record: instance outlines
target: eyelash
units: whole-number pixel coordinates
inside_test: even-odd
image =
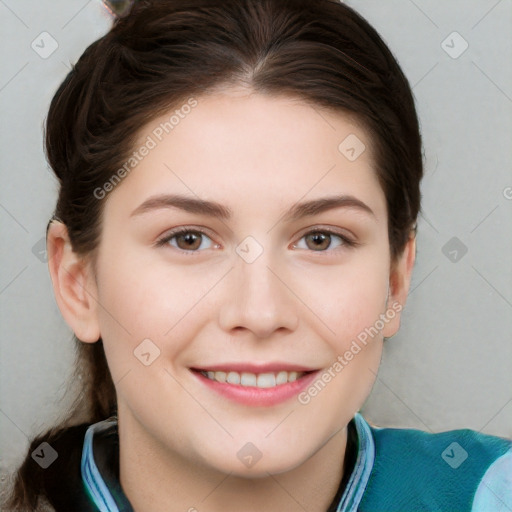
[[[301,240],[308,235],[314,234],[325,234],[338,237],[341,241],[341,245],[334,249],[317,251],[306,249],[310,252],[317,253],[330,253],[341,247],[349,248],[354,248],[361,244],[336,231],[326,228],[316,228],[304,233],[299,240]],[[169,243],[174,238],[180,235],[192,233],[199,235],[205,236],[210,239],[212,238],[203,230],[195,228],[179,228],[166,234],[158,239],[155,245],[158,247],[162,247]],[[203,251],[200,250],[189,250],[181,249],[177,247],[172,248],[192,256]]]

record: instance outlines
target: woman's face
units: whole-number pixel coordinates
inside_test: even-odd
[[[184,109],[166,126],[174,110],[143,129],[136,147],[138,163],[106,199],[101,240],[96,263],[96,317],[117,392],[122,435],[148,452],[159,450],[220,471],[253,476],[286,471],[302,464],[347,424],[369,394],[379,366],[383,335],[390,336],[398,329],[400,307],[387,300],[390,277],[390,258],[385,197],[376,177],[369,141],[364,131],[342,114],[328,113],[285,97],[271,97],[231,89],[188,103],[196,106]]]

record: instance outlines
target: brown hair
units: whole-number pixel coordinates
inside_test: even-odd
[[[48,160],[61,185],[55,214],[67,227],[73,248],[78,254],[91,255],[100,241],[102,204],[93,191],[107,182],[129,157],[141,127],[192,96],[198,97],[224,85],[245,85],[262,94],[295,96],[311,104],[354,115],[370,135],[375,152],[375,169],[387,201],[390,251],[393,262],[402,253],[414,227],[420,208],[420,183],[423,173],[421,141],[412,92],[395,58],[375,30],[353,10],[336,0],[140,0],[126,17],[117,19],[109,32],[88,47],[60,86],[51,103],[46,124],[46,151]],[[41,497],[58,508],[58,487],[52,479],[63,477],[43,470],[29,456],[41,442],[80,443],[80,436],[72,436],[73,425],[94,423],[116,413],[116,395],[100,338],[94,345],[77,341],[77,374],[81,372],[83,386],[69,415],[58,425],[34,439],[17,474],[10,503],[15,510],[35,509]]]

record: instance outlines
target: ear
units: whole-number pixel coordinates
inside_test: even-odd
[[[97,290],[92,267],[86,259],[78,255],[73,251],[66,226],[61,222],[53,220],[48,227],[47,236],[47,254],[50,274],[57,303],[64,318],[79,340],[88,343],[96,342],[100,337],[99,325],[97,317]]]
[[[390,270],[389,289],[389,293],[386,307],[388,312],[386,316],[391,319],[385,326],[383,330],[384,337],[392,337],[397,333],[400,327],[400,322],[401,314],[406,302],[409,290],[412,272],[416,255],[416,237],[414,233],[409,239],[405,247],[403,252]]]

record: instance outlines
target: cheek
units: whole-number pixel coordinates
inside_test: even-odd
[[[299,402],[307,407],[313,415],[322,414],[327,410],[336,410],[341,407],[347,421],[358,411],[370,393],[377,374],[382,352],[382,318],[386,311],[386,303],[389,277],[388,262],[371,254],[361,254],[361,258],[357,258],[344,268],[340,268],[337,277],[330,274],[317,281],[322,287],[315,287],[316,293],[310,292],[310,302],[323,306],[319,310],[324,325],[321,329],[323,337],[330,349],[330,360],[319,377],[299,398]],[[337,424],[339,417],[332,419]]]
[[[128,367],[140,365],[134,356],[142,342],[148,344],[146,340],[151,340],[155,354],[159,351],[167,363],[173,364],[183,350],[215,313],[214,304],[205,309],[206,298],[225,272],[224,268],[218,268],[211,271],[198,271],[193,265],[177,267],[156,259],[150,260],[140,256],[130,258],[129,251],[106,251],[98,261],[98,301],[100,305],[98,310],[101,334],[106,350],[111,356],[108,360],[115,366],[111,368],[112,373],[126,372]],[[115,261],[115,266],[109,263]]]
[[[307,316],[313,313],[311,323],[315,320],[319,336],[327,342],[336,354],[340,354],[345,351],[353,340],[377,323],[381,314],[385,313],[389,277],[387,263],[378,258],[373,258],[371,254],[362,254],[361,257],[355,257],[346,265],[342,265],[337,268],[331,267],[319,268],[313,271],[303,272],[304,276],[299,283],[297,289],[297,294],[308,308]],[[379,322],[377,326],[379,331],[383,328]]]
[[[386,311],[387,285],[386,274],[381,272],[369,272],[363,276],[359,274],[348,276],[335,285],[331,283],[326,289],[324,296],[328,296],[329,300],[323,302],[322,319],[324,324],[321,329],[323,339],[328,347],[330,356],[324,369],[316,380],[299,397],[299,403],[305,406],[312,417],[325,415],[325,411],[340,411],[340,415],[331,416],[333,430],[339,428],[339,422],[349,421],[353,414],[360,409],[370,393],[377,375],[383,349],[382,322],[381,318]],[[322,297],[318,296],[319,302]]]

